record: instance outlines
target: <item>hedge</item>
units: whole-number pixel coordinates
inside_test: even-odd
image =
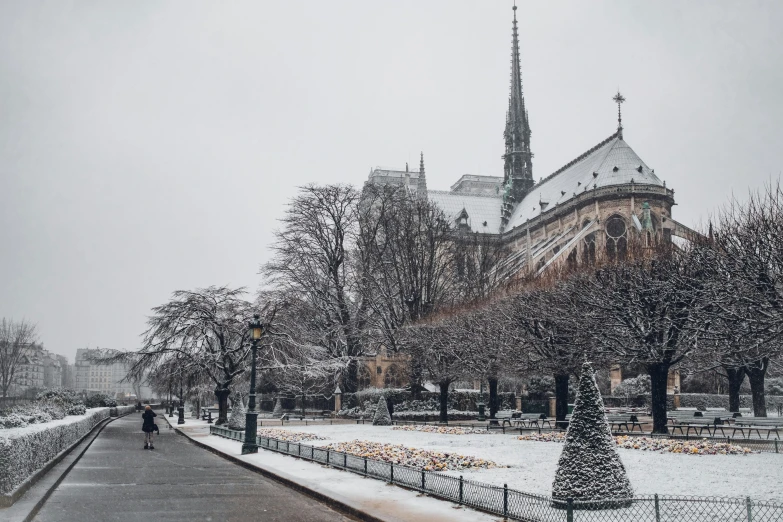
[[[689,394],[680,394],[680,407],[696,408],[703,411],[707,408],[718,408],[722,407],[728,410],[729,406],[729,395],[707,394]],[[765,395],[767,409],[776,409],[783,404],[783,396]],[[752,395],[740,395],[740,408],[752,408]],[[673,395],[667,395],[668,409],[673,409]]]
[[[98,422],[109,417],[110,408],[99,408],[90,410],[80,418],[69,417],[52,423],[31,425],[27,427],[0,431],[0,470],[0,494],[8,494],[60,453],[68,448],[89,432]]]

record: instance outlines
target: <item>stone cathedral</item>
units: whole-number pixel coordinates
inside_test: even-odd
[[[623,258],[629,237],[635,235],[644,242],[670,241],[672,236],[688,237],[694,232],[672,219],[674,193],[636,153],[624,139],[620,105],[625,101],[619,92],[613,97],[618,106],[618,125],[615,132],[552,173],[535,181],[530,127],[523,92],[515,5],[512,32],[511,86],[504,133],[503,176],[464,174],[447,190],[428,190],[423,155],[418,170],[392,170],[376,168],[370,172],[368,183],[404,185],[408,190],[437,204],[457,228],[483,234],[492,234],[509,247],[511,254],[499,267],[502,277],[512,277],[524,273],[541,273],[556,262],[574,263],[594,260],[597,254]]]

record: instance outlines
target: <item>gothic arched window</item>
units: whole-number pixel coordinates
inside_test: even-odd
[[[404,385],[403,381],[404,377],[398,366],[395,364],[391,364],[386,370],[384,378],[384,388],[399,388]]]
[[[595,233],[590,233],[584,238],[584,242],[582,252],[582,263],[585,265],[594,265],[596,258],[596,242]]]
[[[359,367],[357,373],[357,386],[359,390],[364,389],[370,387],[371,383],[371,374],[369,370],[365,364],[359,362]]]
[[[626,258],[627,250],[627,228],[625,222],[620,216],[614,215],[608,219],[605,226],[606,236],[606,253],[611,260],[618,259],[622,261]]]

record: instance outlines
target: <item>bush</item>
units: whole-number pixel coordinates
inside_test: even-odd
[[[44,425],[36,426],[27,426],[22,429],[4,433],[0,431],[0,467],[3,471],[0,475],[0,494],[8,494],[62,451],[68,448],[86,434],[99,422],[109,416],[109,408],[92,411],[87,417],[48,427]],[[3,420],[7,420],[16,414],[12,414]]]
[[[66,415],[82,415],[86,414],[86,407],[83,403],[79,402],[74,404],[69,405],[66,411]]]
[[[115,399],[105,394],[97,393],[90,396],[86,398],[85,404],[87,408],[106,407],[116,407],[117,403]]]
[[[618,397],[629,397],[646,396],[651,394],[651,380],[650,376],[646,374],[642,374],[637,377],[624,380],[614,390],[613,396]]]
[[[18,413],[13,413],[0,418],[0,427],[7,429],[16,428],[21,428],[25,427],[29,424],[27,417]]]
[[[64,404],[74,404],[80,402],[82,402],[80,396],[73,390],[62,388],[51,388],[53,389],[48,389],[41,392],[36,396],[36,401],[41,402],[54,402]]]

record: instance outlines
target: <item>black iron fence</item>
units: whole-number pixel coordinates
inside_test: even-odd
[[[299,443],[258,436],[257,441],[259,447],[370,477],[493,514],[527,522],[614,522],[783,522],[783,504],[758,500],[713,497],[645,496],[617,501],[586,502],[569,499],[560,500],[484,483],[468,480],[439,472],[430,472],[388,462],[364,458],[346,453]],[[212,425],[209,433],[242,442],[245,432]]]

